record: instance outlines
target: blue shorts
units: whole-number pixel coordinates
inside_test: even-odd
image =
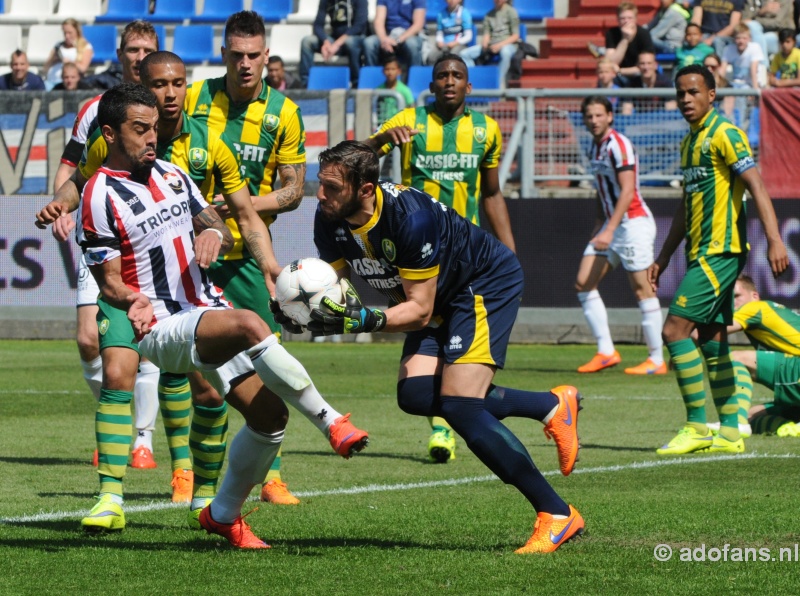
[[[476,363],[488,364],[502,369],[505,362],[507,347],[520,304],[524,284],[522,268],[512,252],[503,252],[503,258],[494,264],[493,270],[473,280],[457,294],[454,298],[434,319],[441,321],[438,327],[431,327],[408,333],[403,348],[402,358],[417,354],[437,357],[449,364]]]

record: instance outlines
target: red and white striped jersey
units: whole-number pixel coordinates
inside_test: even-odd
[[[588,155],[591,171],[595,178],[595,184],[605,217],[608,219],[612,216],[621,192],[617,174],[623,171],[633,170],[635,179],[634,196],[623,220],[643,216],[652,216],[640,193],[638,159],[633,145],[629,139],[613,129],[610,129],[600,143],[593,142]]]
[[[61,162],[73,167],[77,167],[84,148],[90,136],[98,126],[97,122],[97,118],[99,103],[102,93],[91,99],[79,110],[74,123],[70,139],[61,157]]]
[[[131,180],[129,172],[100,168],[84,187],[78,229],[78,241],[83,249],[87,265],[93,267],[120,257],[122,282],[132,290],[145,294],[154,306],[154,323],[181,311],[203,306],[230,306],[195,260],[193,218],[208,206],[198,188],[180,168],[168,162],[156,160],[147,185]]]

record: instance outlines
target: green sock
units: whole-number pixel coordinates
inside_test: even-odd
[[[674,366],[679,387],[687,413],[687,424],[694,427],[698,432],[704,435],[708,432],[706,424],[705,405],[705,395],[702,358],[692,339],[687,338],[666,345]]]
[[[189,445],[189,433],[191,410],[191,390],[186,376],[167,373],[161,373],[158,385],[158,397],[164,426],[172,462],[172,470],[188,470],[192,468]]]
[[[447,430],[452,431],[452,428],[448,422],[444,418],[436,416],[429,416],[428,420],[431,426],[433,433],[443,430]]]
[[[227,409],[227,404],[223,402],[221,406],[212,408],[201,406],[195,406],[191,422],[191,430],[189,442],[193,458],[194,485],[193,490],[193,498],[213,498],[216,494],[216,490],[224,460],[227,443],[228,422]]]
[[[779,427],[791,421],[781,416],[770,414],[764,414],[754,418],[751,426],[753,434],[775,434]]]
[[[281,480],[281,475],[280,470],[281,466],[281,462],[282,446],[278,452],[270,467],[264,481],[266,483],[272,480]]]
[[[133,392],[101,388],[95,420],[95,428],[98,451],[98,471],[100,479],[100,492],[119,496],[123,496],[122,483],[126,471],[132,436],[131,400],[133,399]]]
[[[738,426],[738,400],[736,396],[736,386],[728,342],[708,341],[701,347],[708,369],[710,389],[719,418],[720,424],[719,436],[730,441],[737,441],[740,437]]]
[[[747,368],[743,364],[734,361],[733,366],[736,388],[735,396],[738,404],[738,424],[743,425],[748,424],[748,420],[749,410],[751,406],[753,385],[751,376]]]

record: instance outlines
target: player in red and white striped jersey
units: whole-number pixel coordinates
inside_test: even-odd
[[[608,323],[606,308],[597,289],[600,282],[609,271],[621,263],[628,274],[630,283],[642,313],[642,329],[650,355],[642,364],[624,369],[627,374],[666,374],[661,335],[662,319],[660,304],[647,278],[647,269],[653,263],[656,228],[654,219],[639,190],[638,162],[635,150],[630,140],[612,128],[613,120],[613,108],[608,98],[593,95],[582,102],[582,110],[585,126],[592,135],[593,142],[588,155],[597,190],[598,212],[596,224],[580,265],[576,281],[576,287],[585,317],[597,341],[598,351],[590,361],[578,368],[578,372],[591,373],[616,365],[621,361],[619,353],[615,350]]]

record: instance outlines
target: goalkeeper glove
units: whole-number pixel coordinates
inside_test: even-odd
[[[270,298],[269,303],[269,308],[276,323],[280,324],[288,331],[293,334],[301,334],[305,332],[306,328],[303,326],[297,323],[292,319],[283,313],[279,306],[278,301],[273,298]]]
[[[363,306],[356,290],[347,278],[343,278],[340,282],[344,299],[344,304],[338,304],[326,296],[322,300],[318,309],[312,309],[310,316],[311,320],[307,326],[314,336],[381,331],[386,324],[386,316],[383,311],[376,309],[368,309]]]

